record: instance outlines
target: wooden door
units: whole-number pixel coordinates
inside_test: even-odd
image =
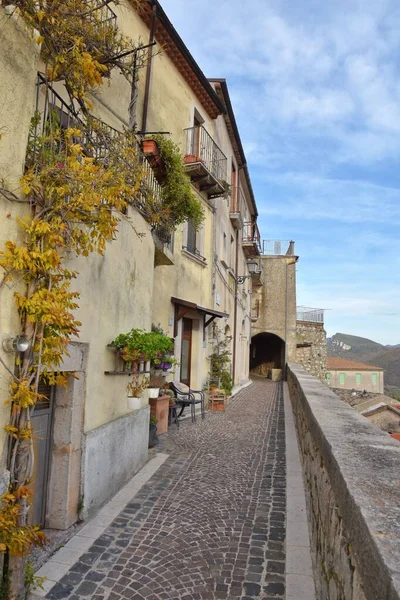
[[[31,486],[33,497],[33,501],[30,513],[30,523],[44,527],[45,521],[47,496],[51,448],[52,424],[52,419],[54,399],[54,392],[55,386],[41,384],[39,387],[39,393],[44,394],[45,398],[41,399],[36,405],[31,417],[32,421],[34,453],[34,471]]]
[[[180,381],[190,387],[191,364],[192,342],[192,319],[183,318],[182,323],[182,336],[181,357],[180,361],[181,367],[180,374]]]

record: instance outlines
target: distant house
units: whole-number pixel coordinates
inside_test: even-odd
[[[362,390],[383,394],[384,390],[384,371],[382,368],[358,362],[337,357],[327,357],[327,364],[326,379],[329,387],[336,388]]]
[[[384,403],[380,403],[367,408],[360,413],[372,423],[391,434],[399,435],[400,431],[400,411],[397,409]]]

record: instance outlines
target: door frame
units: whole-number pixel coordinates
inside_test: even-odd
[[[181,361],[181,365],[180,382],[184,383],[190,387],[191,373],[192,352],[193,332],[193,320],[189,318],[183,317],[182,320],[182,327],[181,348],[180,357]],[[185,340],[189,341],[188,354],[187,380],[182,380],[182,354],[183,344]],[[185,331],[185,325],[189,325],[189,327]],[[185,337],[185,333],[188,333],[188,337]]]
[[[46,430],[45,445],[45,452],[43,472],[43,490],[40,508],[40,523],[34,523],[35,525],[39,524],[42,528],[45,526],[48,501],[52,452],[52,445],[54,425],[54,412],[56,388],[55,384],[50,386],[49,401],[49,406],[41,409],[40,404],[36,405],[32,413],[31,418],[33,432],[34,434],[34,425],[32,421],[35,419],[35,416],[48,416],[48,421]],[[39,499],[38,493],[34,493],[34,499]],[[33,504],[31,514],[33,515]],[[39,457],[37,453],[37,460]]]

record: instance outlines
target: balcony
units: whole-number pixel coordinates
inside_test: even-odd
[[[257,223],[253,222],[244,222],[243,226],[242,245],[243,251],[247,259],[252,258],[261,255],[261,243],[260,234],[258,228]]]
[[[262,240],[262,254],[268,256],[294,256],[294,241],[284,240]]]
[[[261,258],[259,257],[252,260],[257,263],[256,264],[255,268],[250,271],[251,275],[252,283],[253,287],[258,287],[262,286],[264,282],[262,265]]]
[[[106,162],[108,149],[122,133],[92,116],[88,119],[78,112],[76,107],[72,103],[68,104],[55,90],[42,74],[38,72],[35,114],[39,115],[29,135],[25,166],[29,167],[34,164],[45,164],[48,159],[52,160],[52,152],[61,153],[64,148],[63,138],[59,135],[56,142],[49,142],[51,132],[59,129],[63,132],[69,128],[75,128],[80,130],[79,136],[73,139],[82,146],[85,154],[101,162]],[[172,264],[172,242],[173,232],[166,230],[163,224],[151,223],[147,215],[147,204],[150,198],[152,202],[161,207],[163,202],[162,189],[149,162],[144,155],[138,141],[136,145],[136,157],[142,168],[144,174],[139,191],[129,203],[150,223],[156,248],[155,260],[157,265],[167,265]],[[46,153],[42,148],[44,136],[46,140]]]
[[[227,174],[227,158],[203,126],[196,126],[184,130],[185,134],[185,149],[184,160],[186,171],[191,178],[193,184],[197,185],[200,191],[206,193],[209,198],[219,197],[226,193],[225,183]]]
[[[240,187],[232,187],[230,201],[230,219],[233,227],[238,230],[243,228],[243,221],[242,214],[244,214],[245,198],[243,193]]]
[[[296,312],[296,320],[299,321],[313,323],[318,323],[323,325],[324,321],[324,309],[311,308],[302,306],[298,306]]]
[[[257,321],[260,316],[260,300],[255,300],[251,308],[251,321],[253,322]]]

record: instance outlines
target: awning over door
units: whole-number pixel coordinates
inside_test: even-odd
[[[174,322],[174,338],[177,334],[177,328],[179,320],[184,317],[187,312],[191,310],[194,310],[202,314],[204,318],[204,329],[210,324],[217,318],[226,318],[230,315],[227,313],[204,307],[192,302],[187,301],[176,297],[171,297],[171,302],[175,305]]]

